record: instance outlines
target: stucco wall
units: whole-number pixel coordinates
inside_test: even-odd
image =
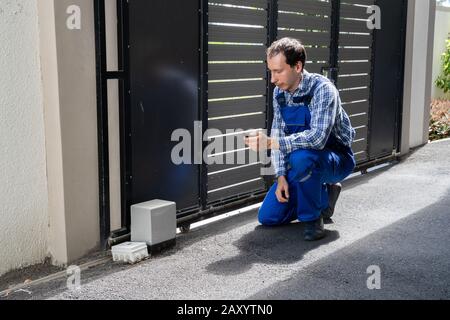
[[[415,0],[415,11],[412,52],[413,52],[412,63],[412,67],[411,90],[411,110],[409,144],[411,148],[421,145],[427,142],[426,135],[428,131],[428,125],[426,119],[429,119],[427,107],[429,108],[431,100],[428,95],[431,94],[431,84],[427,78],[431,79],[431,70],[428,69],[429,52],[433,50],[427,46],[430,42],[428,25],[430,20],[430,1]],[[426,75],[428,71],[430,74]]]
[[[0,157],[0,274],[12,269],[43,261],[47,253],[48,226],[48,216],[47,212],[48,200],[46,176],[44,121],[39,56],[39,40],[37,6],[36,1],[24,0],[0,0]]]

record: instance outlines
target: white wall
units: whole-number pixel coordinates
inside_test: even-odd
[[[43,261],[47,254],[48,224],[48,216],[47,212],[48,200],[46,173],[44,122],[39,55],[39,44],[37,2],[28,0],[0,0],[0,141],[0,274],[12,269]]]
[[[437,88],[434,83],[437,78],[442,70],[442,63],[441,56],[444,52],[446,47],[445,39],[449,38],[450,28],[450,8],[438,6],[436,12],[435,32],[434,43],[433,67],[432,80],[432,98],[450,98],[450,94],[445,95],[442,89]]]
[[[430,7],[430,1],[417,0],[409,3],[415,3],[415,11],[413,37],[412,52],[413,52],[412,61],[411,93],[410,126],[409,144],[411,148],[421,145],[426,142],[424,139],[424,132],[428,130],[424,121],[427,117],[425,114],[425,106],[430,104],[430,101],[426,101],[427,86],[432,86],[427,81],[427,76],[428,42],[428,36],[429,32],[428,28]]]

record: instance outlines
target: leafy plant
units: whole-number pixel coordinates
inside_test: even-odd
[[[442,55],[443,68],[442,72],[436,80],[435,83],[437,87],[441,89],[446,93],[450,90],[450,39],[446,39],[446,50]]]

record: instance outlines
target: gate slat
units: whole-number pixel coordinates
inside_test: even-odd
[[[370,84],[370,78],[367,74],[366,75],[361,76],[339,77],[337,83],[338,88],[352,88],[356,87],[369,86]]]
[[[213,3],[224,4],[235,5],[251,7],[260,8],[266,9],[268,4],[268,0],[246,0],[244,4],[242,0],[212,0],[209,2]]]
[[[248,116],[227,118],[228,119],[213,120],[209,121],[209,128],[217,129],[226,134],[226,130],[235,129],[249,130],[250,129],[262,129],[266,127],[266,114],[266,113]]]
[[[354,4],[363,5],[367,6],[372,5],[375,3],[375,0],[343,0],[342,3],[345,4]]]
[[[364,113],[368,113],[369,111],[369,101],[365,101],[363,102],[354,103],[348,104],[343,104],[343,108],[344,108],[346,112],[349,116],[355,114]]]
[[[209,42],[225,42],[248,43],[265,43],[267,36],[267,28],[254,28],[236,27],[216,25],[209,25],[208,30]]]
[[[208,173],[212,173],[214,172],[232,168],[262,161],[260,158],[258,153],[248,149],[245,150],[242,150],[231,152],[227,154],[215,155],[208,157]]]
[[[364,89],[360,89],[345,91],[340,91],[340,95],[342,102],[347,102],[363,100],[368,100],[369,98],[370,93],[369,88],[362,88]]]
[[[356,127],[367,126],[368,124],[368,115],[367,113],[356,116],[350,116],[350,119],[352,127]]]
[[[255,10],[238,8],[234,7],[214,6],[209,5],[209,23],[224,23],[235,24],[252,25],[265,26],[267,22],[267,11],[263,10]]]
[[[367,26],[367,22],[365,21],[356,20],[340,19],[340,32],[350,32],[367,33],[371,33],[372,31]]]
[[[357,152],[366,151],[367,149],[367,140],[363,139],[365,140],[360,140],[352,144],[352,149],[354,153],[359,153]]]
[[[290,14],[279,13],[278,23],[278,27],[281,28],[298,29],[317,30],[330,31],[331,25],[331,20],[332,19],[328,18]]]
[[[208,203],[221,200],[225,200],[227,198],[241,194],[250,194],[257,191],[261,191],[265,189],[265,184],[264,179],[260,178],[257,180],[253,181],[243,184],[214,192],[208,193]]]
[[[249,64],[241,63],[238,64],[209,64],[208,69],[208,79],[211,80],[237,79],[262,78],[266,78],[266,63],[247,63]]]
[[[227,116],[235,114],[243,113],[260,112],[264,112],[266,109],[266,97],[262,96],[263,97],[258,97],[247,99],[230,100],[222,101],[209,102],[208,115],[210,117],[216,117]]]
[[[329,61],[329,54],[330,56],[329,49],[327,48],[304,48],[306,49],[307,59],[309,61]]]
[[[331,16],[331,3],[312,0],[293,1],[291,0],[278,0],[278,9],[281,11],[299,12],[300,13],[317,15],[322,15]]]
[[[363,7],[342,3],[341,4],[340,13],[340,17],[351,18],[364,19],[368,19],[370,16],[370,14],[367,14],[367,7]]]
[[[343,61],[350,60],[370,60],[371,58],[371,53],[372,55],[371,49],[366,48],[360,49],[356,49],[342,48],[340,49],[339,50],[339,60]]]
[[[237,159],[235,164],[226,164],[224,159],[223,164],[219,164],[215,163],[210,165],[208,165],[208,173],[214,173],[219,171],[231,169],[236,168],[240,166],[247,165],[256,164],[256,162],[249,162],[247,157],[245,160],[246,160],[244,164],[240,163],[238,165],[237,161]]]
[[[325,66],[326,66],[326,64],[320,63],[306,63],[305,66],[305,68],[308,72],[313,73],[317,73],[321,74],[321,68]]]
[[[368,128],[366,127],[367,126],[363,127],[355,129],[356,133],[355,140],[363,139],[367,139]]]
[[[372,45],[372,37],[371,33],[370,35],[349,34],[341,33],[339,36],[339,45],[342,46],[354,46],[371,47]]]
[[[266,94],[266,80],[256,80],[254,81],[240,81],[232,82],[210,83],[208,84],[209,88],[209,99],[213,99],[229,97],[251,96],[256,95],[262,95]]]
[[[347,62],[345,63],[339,63],[339,74],[343,75],[352,74],[370,73],[371,71],[371,66],[370,62]]]
[[[224,187],[246,181],[260,177],[261,171],[261,163],[256,165],[248,166],[241,168],[234,169],[224,172],[212,175],[208,175],[208,191]]]
[[[213,45],[209,44],[209,60],[212,61],[265,61],[266,57],[266,46],[258,46],[236,45]]]
[[[314,32],[287,30],[278,30],[278,39],[285,37],[291,37],[297,39],[301,41],[303,45],[330,46],[330,34],[327,32]]]

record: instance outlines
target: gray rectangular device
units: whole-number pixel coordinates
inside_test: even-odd
[[[176,203],[158,199],[136,204],[131,206],[131,242],[145,242],[151,248],[156,248],[163,247],[174,244],[176,236]]]

